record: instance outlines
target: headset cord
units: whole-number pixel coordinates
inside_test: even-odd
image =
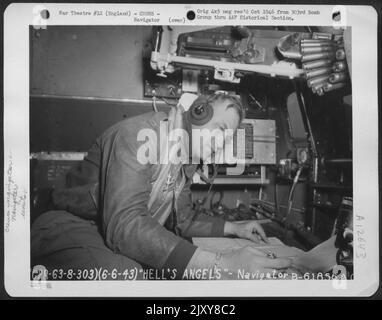
[[[302,171],[302,167],[300,166],[296,173],[296,174],[293,181],[292,187],[291,187],[288,199],[288,203],[287,212],[284,219],[284,240],[285,240],[289,226],[289,224],[288,219],[292,208],[293,202],[294,193],[296,186],[297,185]]]

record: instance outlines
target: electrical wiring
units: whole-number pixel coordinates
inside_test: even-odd
[[[297,185],[302,171],[302,167],[299,167],[299,169],[297,171],[293,181],[292,187],[291,187],[288,199],[288,205],[287,212],[284,219],[285,223],[285,234],[283,235],[286,235],[288,224],[287,220],[290,214],[293,203],[294,193],[296,186]]]
[[[277,182],[275,178],[274,189],[274,198],[275,212],[278,217],[280,217],[280,210],[278,201],[277,186]]]
[[[157,99],[159,99],[165,102],[168,106],[172,107],[176,107],[177,106],[177,102],[175,103],[170,102],[166,99],[163,97],[158,97],[154,95],[153,94],[152,101],[152,106],[155,112],[158,112],[159,111],[157,105]]]
[[[159,97],[159,99],[160,99],[166,103],[168,105],[173,107],[177,106],[178,103],[177,102],[173,103],[168,101],[167,99],[163,97]]]
[[[264,209],[265,209],[273,213],[274,211],[275,213],[275,206],[273,202],[269,202],[264,200],[252,199],[252,202],[256,205],[258,204],[264,207]],[[293,207],[292,206],[291,211],[298,212],[303,214],[305,212],[304,210]],[[287,206],[279,204],[279,208],[287,209],[289,207],[286,205]]]

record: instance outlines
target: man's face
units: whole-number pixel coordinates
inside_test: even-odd
[[[225,130],[229,129],[235,132],[240,124],[240,118],[237,110],[233,107],[227,108],[227,106],[233,102],[227,101],[216,101],[213,106],[214,112],[213,118],[206,124],[201,126],[192,125],[193,132],[192,139],[192,158],[198,161],[202,160],[205,161],[216,156],[220,155],[224,148],[224,146],[227,141],[227,135],[225,134]],[[199,134],[195,134],[195,129],[200,130]]]

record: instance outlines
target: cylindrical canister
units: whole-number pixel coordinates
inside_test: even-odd
[[[315,33],[312,35],[312,39],[318,39],[331,40],[332,38],[332,34],[328,33]]]
[[[301,41],[301,47],[308,47],[325,46],[331,46],[336,45],[331,41],[319,41],[309,42],[302,40]]]
[[[334,53],[334,48],[331,46],[318,46],[314,47],[301,47],[301,53],[304,54],[311,54],[316,53],[329,52]]]
[[[304,70],[309,70],[317,68],[326,67],[331,65],[332,61],[329,59],[321,59],[323,60],[319,60],[310,62],[303,63],[302,66]]]
[[[346,70],[347,67],[345,62],[343,61],[338,61],[333,64],[333,70],[336,72],[340,72]]]
[[[340,48],[342,49],[338,49],[336,52],[336,59],[339,60],[344,60],[346,55],[345,56],[345,52],[344,49]]]
[[[347,73],[343,72],[338,72],[340,73],[335,73],[331,74],[329,78],[329,82],[332,83],[344,82],[347,78]]]
[[[322,59],[330,59],[334,58],[334,54],[331,52],[321,52],[323,53],[319,53],[304,55],[302,57],[302,62],[306,62],[311,61]]]
[[[322,96],[324,93],[323,87],[318,87],[315,93],[320,96]]]
[[[306,76],[307,78],[311,78],[327,74],[330,74],[332,72],[332,68],[328,67],[324,67],[326,68],[321,68],[310,70],[311,71],[306,71]]]
[[[322,90],[323,85],[327,82],[323,82],[312,86],[311,89],[313,93],[317,93],[317,91],[321,88]]]
[[[332,91],[338,89],[345,87],[345,83],[341,82],[339,83],[334,83],[336,84],[328,83],[323,86],[323,90],[326,92]]]
[[[321,76],[309,79],[307,82],[308,87],[312,87],[320,84],[323,83],[327,82],[329,75],[325,75]]]

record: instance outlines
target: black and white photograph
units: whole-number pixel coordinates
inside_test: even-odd
[[[356,281],[360,281],[356,260],[369,258],[371,242],[364,240],[365,225],[378,221],[378,210],[372,208],[369,216],[358,207],[360,183],[356,186],[359,158],[354,142],[362,140],[354,132],[363,114],[354,112],[363,96],[358,88],[362,58],[353,50],[359,35],[355,24],[337,25],[343,19],[350,19],[352,11],[331,10],[330,23],[312,21],[321,14],[320,9],[242,6],[236,12],[234,6],[196,6],[161,20],[164,7],[124,8],[58,5],[54,8],[39,6],[37,23],[24,30],[27,79],[23,84],[26,119],[18,129],[29,134],[23,141],[28,159],[21,173],[16,172],[17,147],[5,154],[4,173],[5,205],[4,226],[8,256],[15,239],[26,242],[29,285],[38,294],[49,295],[57,285],[70,296],[70,286],[106,283],[111,293],[113,285],[144,285],[149,296],[152,284],[158,294],[162,285],[211,286],[221,283],[226,287],[244,284],[247,296],[251,287],[276,283],[283,287],[281,296],[297,283],[300,288],[321,283],[342,295]],[[8,115],[16,121],[18,114],[8,108]],[[305,24],[292,22],[300,16],[305,16]],[[92,287],[90,294],[102,296],[102,292]],[[104,19],[102,24],[89,22],[98,17]],[[26,184],[16,185],[20,173]],[[132,22],[106,22],[125,18]],[[22,223],[24,232],[15,231]],[[50,25],[55,16],[59,21]]]

